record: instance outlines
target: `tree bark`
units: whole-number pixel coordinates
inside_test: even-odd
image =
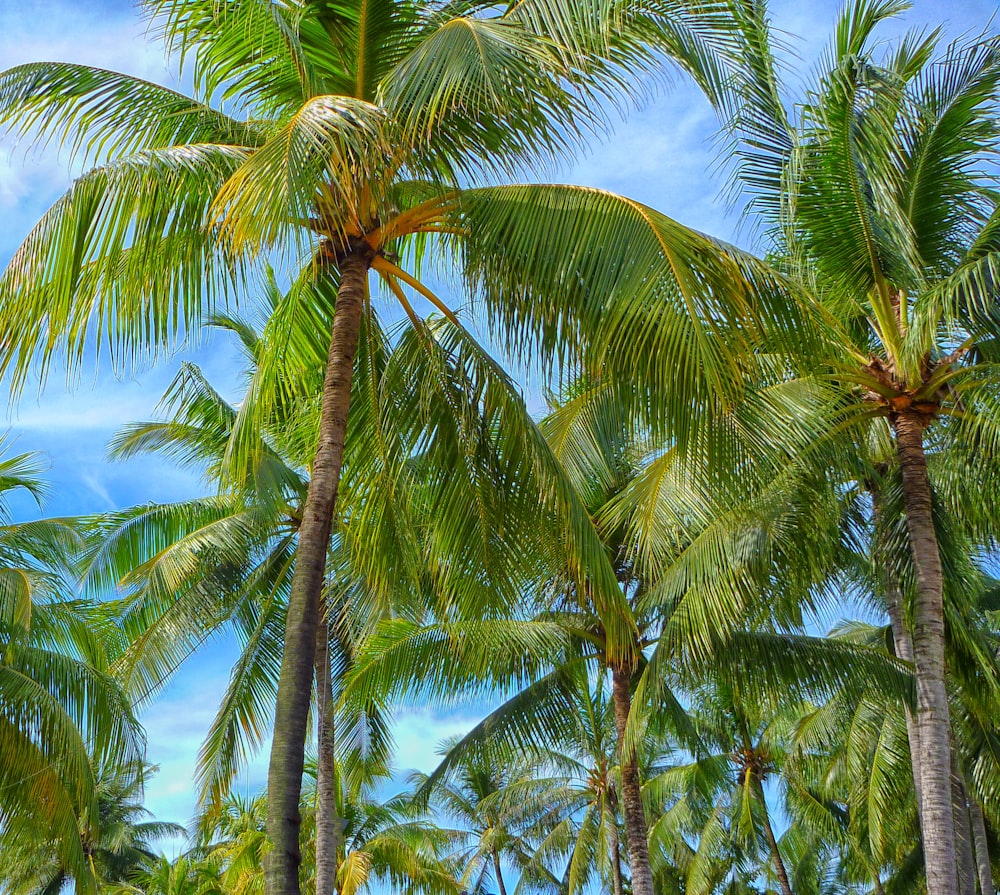
[[[954,817],[956,834],[956,850],[958,858],[959,895],[976,895],[976,877],[968,802],[962,772],[953,748],[952,755],[952,775],[951,779]]]
[[[627,668],[615,667],[612,670],[613,704],[619,749],[620,772],[622,785],[621,799],[624,817],[633,895],[654,895],[653,881],[648,848],[647,829],[642,802],[637,752],[633,749],[625,753],[624,746],[625,731],[631,708],[631,673]]]
[[[981,895],[995,895],[995,889],[990,861],[988,841],[983,810],[974,793],[969,791],[969,803],[970,819],[975,849],[977,871]]]
[[[613,895],[623,895],[624,891],[622,874],[620,841],[618,833],[617,822],[617,817],[612,813],[609,828],[611,840],[612,879],[613,885]]]
[[[343,826],[337,808],[337,778],[332,685],[331,675],[329,623],[321,617],[318,628],[315,665],[317,702],[317,753],[315,856],[315,895],[333,895],[336,890],[336,880],[342,840]]]
[[[890,565],[881,544],[876,544],[876,554],[881,569],[887,609],[896,657],[913,664],[913,642],[905,616],[903,595],[898,576]],[[915,719],[910,707],[905,705],[904,713],[918,815],[921,811],[921,757],[919,735]],[[876,484],[870,491],[873,501],[876,538],[885,523],[880,487]]]
[[[932,499],[923,446],[924,420],[918,413],[906,411],[898,415],[893,422],[901,471],[906,522],[916,575],[916,596],[914,616],[913,648],[917,695],[917,728],[921,752],[921,825],[924,849],[928,895],[954,895],[958,890],[954,825],[951,794],[950,717],[945,680],[945,634],[942,569],[932,512]]]
[[[265,895],[300,895],[298,872],[301,858],[299,840],[300,816],[299,811],[308,713],[311,695],[316,636],[330,533],[341,471],[355,357],[367,288],[367,277],[372,255],[366,245],[352,251],[340,260],[340,280],[334,316],[329,355],[323,386],[319,437],[299,531],[295,566],[289,595],[284,644],[268,778],[267,832],[273,847],[265,863]]]
[[[783,895],[793,895],[787,873],[770,820],[764,791],[762,783],[755,775],[753,781],[762,805],[762,818],[765,836],[768,842],[769,848],[781,890]]]
[[[506,889],[502,873],[501,864],[498,852],[494,849],[492,852],[492,856],[495,874],[499,895],[507,895]]]

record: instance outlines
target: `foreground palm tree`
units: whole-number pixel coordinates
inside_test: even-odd
[[[61,134],[109,162],[83,175],[33,230],[0,281],[0,329],[8,352],[1,361],[20,380],[37,352],[47,364],[61,345],[73,364],[93,324],[120,357],[166,342],[178,326],[194,327],[201,312],[242,285],[251,261],[270,249],[303,254],[321,300],[336,306],[329,337],[319,425],[290,594],[269,777],[270,894],[297,893],[297,830],[305,729],[327,547],[337,497],[359,333],[369,310],[368,275],[373,269],[412,318],[404,286],[449,312],[429,289],[399,265],[399,255],[443,235],[464,236],[452,220],[460,201],[454,185],[481,170],[508,171],[527,160],[561,155],[593,126],[599,91],[617,88],[630,64],[648,59],[640,39],[650,35],[708,83],[715,69],[710,38],[720,4],[639,5],[615,2],[502,4],[483,0],[453,7],[407,2],[332,4],[315,0],[285,3],[149,0],[144,5],[175,52],[191,57],[201,102],[116,73],[76,66],[41,64],[18,67],[0,77],[0,118],[23,133]],[[566,303],[554,316],[522,318],[528,297],[515,295],[495,307],[511,340],[525,344],[533,333],[551,354],[554,337],[579,310]],[[247,119],[236,119],[209,105],[222,97]],[[608,603],[617,599],[612,579],[595,582]],[[721,285],[730,282],[731,264],[708,276]],[[616,636],[617,648],[628,652],[630,639]],[[584,330],[594,324],[593,314],[583,313]]]

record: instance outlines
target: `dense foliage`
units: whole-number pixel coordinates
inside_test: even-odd
[[[797,99],[762,0],[144,0],[144,12],[193,76],[194,98],[112,71],[50,62],[0,72],[0,123],[30,140],[67,139],[93,164],[37,224],[0,277],[0,371],[17,394],[34,365],[77,364],[96,336],[119,362],[140,361],[204,325],[223,331],[242,354],[246,392],[231,403],[187,362],[160,403],[160,419],[128,425],[110,445],[118,460],[153,452],[203,475],[204,496],[75,518],[18,523],[0,503],[0,894],[53,895],[65,890],[153,895],[352,895],[356,893],[700,895],[993,895],[1000,858],[1000,583],[992,576],[1000,524],[1000,182],[1000,39],[991,30],[945,45],[938,30],[882,42],[879,28],[906,8],[902,0],[852,0]],[[720,117],[724,168],[761,249],[755,256],[610,192],[515,180],[571,156],[610,122],[607,110],[669,66],[694,80]],[[138,713],[154,703],[179,668],[219,634],[237,643],[229,683],[197,758],[198,817],[188,830],[149,818],[141,799],[150,768]],[[438,768],[402,779],[391,733],[400,706],[473,700],[491,707],[467,734],[442,743]],[[548,412],[533,417],[517,384],[473,333],[485,323],[505,358],[535,366],[551,385]],[[0,502],[19,489],[43,497],[37,457],[0,459]],[[271,749],[267,790],[240,796],[234,782],[266,743]],[[473,314],[464,322],[437,293],[446,273]],[[403,312],[394,325],[371,302],[375,280]],[[815,620],[862,608],[824,632]]]

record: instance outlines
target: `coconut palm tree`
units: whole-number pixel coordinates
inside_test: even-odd
[[[824,336],[807,358],[796,353],[795,364],[839,388],[842,420],[855,423],[856,442],[865,443],[864,429],[876,418],[891,441],[901,475],[904,515],[916,577],[912,635],[918,697],[915,722],[920,758],[918,788],[930,895],[957,891],[951,788],[951,736],[944,664],[945,629],[942,568],[926,454],[968,444],[987,459],[995,454],[996,406],[989,380],[994,362],[991,351],[996,329],[991,307],[997,256],[994,241],[997,213],[990,159],[1000,137],[995,115],[1000,94],[1000,40],[987,36],[964,38],[935,56],[937,35],[913,35],[876,59],[873,38],[877,25],[905,8],[894,0],[860,0],[843,11],[832,47],[799,107],[799,125],[794,125],[783,108],[761,7],[748,14],[750,64],[756,80],[741,85],[733,133],[740,148],[737,173],[753,209],[768,221],[775,255],[783,260],[791,280],[813,305]]]
[[[44,369],[58,349],[74,364],[93,324],[119,358],[167,341],[178,327],[193,329],[201,312],[242,284],[249,263],[272,249],[307,256],[310,276],[336,297],[321,403],[321,419],[300,531],[289,605],[270,771],[273,895],[296,892],[298,805],[309,694],[327,546],[337,497],[359,334],[367,311],[369,271],[374,270],[412,318],[408,288],[451,315],[434,292],[399,264],[400,256],[442,237],[461,239],[466,228],[451,221],[461,206],[457,183],[565,153],[601,119],[599,96],[617,90],[632,67],[650,62],[643,38],[652,38],[707,84],[717,82],[712,40],[721,4],[589,2],[581,6],[554,2],[427,4],[405,2],[334,4],[313,0],[288,3],[151,0],[144,5],[172,50],[192,61],[197,100],[122,75],[78,66],[40,64],[14,68],[0,79],[0,118],[23,133],[70,135],[70,142],[107,162],[81,177],[34,229],[0,280],[5,365],[19,381],[37,353]],[[571,304],[544,319],[528,311],[534,303],[514,294],[496,311],[512,341],[526,344],[533,333],[551,355],[554,336],[577,318],[590,328],[595,318]],[[731,290],[733,266],[710,263],[704,278]],[[647,245],[660,237],[655,225],[644,227]],[[614,601],[613,582],[603,578],[604,599]],[[684,233],[680,247],[689,251],[698,238]]]
[[[905,8],[898,0],[859,0],[848,5],[838,22],[833,43],[793,117],[786,111],[762,3],[737,4],[733,11],[745,34],[745,63],[723,112],[735,138],[732,157],[748,211],[762,222],[768,256],[778,260],[770,302],[760,310],[775,315],[770,326],[747,330],[757,345],[745,358],[751,380],[770,382],[800,371],[813,390],[813,404],[825,412],[827,433],[848,435],[854,455],[880,425],[902,471],[909,542],[919,580],[913,614],[914,659],[919,683],[915,726],[920,744],[921,810],[931,895],[955,891],[954,835],[951,810],[948,708],[944,682],[944,633],[940,562],[926,468],[926,452],[958,448],[989,463],[996,444],[996,405],[991,384],[995,327],[992,298],[997,264],[994,171],[989,161],[997,142],[998,44],[992,36],[964,39],[937,54],[937,34],[914,35],[876,58],[873,35],[880,23]],[[482,290],[496,294],[519,290],[532,294],[541,310],[555,289],[578,288],[582,300],[597,304],[625,283],[647,302],[612,342],[597,340],[592,363],[618,370],[614,347],[629,359],[632,402],[653,421],[667,421],[675,438],[686,432],[699,393],[678,386],[678,371],[652,350],[680,337],[672,291],[649,272],[639,240],[620,239],[648,209],[626,208],[609,197],[567,188],[550,211],[503,221],[495,201],[474,233],[489,239],[476,249],[494,261]],[[699,338],[720,353],[702,355],[704,381],[723,382],[731,344],[723,310],[711,309]],[[635,252],[592,252],[568,257],[560,251],[577,219],[598,215],[609,246],[627,246]],[[771,433],[803,422],[776,407],[767,424]],[[527,195],[507,191],[508,215],[527,204]],[[719,247],[703,242],[701,250],[715,254]],[[641,345],[649,346],[642,362],[635,357]],[[808,456],[825,453],[814,444]],[[767,294],[745,299],[768,302]]]
[[[432,619],[429,624],[386,624],[363,644],[346,689],[379,701],[414,693],[434,697],[492,684],[515,692],[454,747],[431,779],[438,779],[468,751],[488,745],[516,752],[575,741],[580,680],[610,673],[619,773],[616,789],[625,825],[632,891],[653,887],[653,869],[646,838],[652,821],[644,805],[640,746],[648,735],[656,742],[665,729],[694,749],[698,738],[682,702],[691,678],[713,667],[758,687],[819,694],[840,681],[882,682],[897,699],[908,690],[908,678],[883,652],[802,636],[799,602],[818,581],[814,574],[832,561],[822,559],[827,529],[839,520],[839,505],[821,490],[804,488],[798,476],[779,477],[770,489],[736,507],[729,501],[733,493],[701,487],[707,482],[678,450],[657,450],[647,430],[637,434],[623,415],[615,387],[601,383],[581,386],[540,425],[594,525],[626,600],[622,615],[636,630],[636,663],[621,666],[609,651],[605,617],[551,552],[541,554],[522,590],[531,603],[519,607],[515,616],[492,613],[488,617]],[[806,562],[794,545],[808,544]],[[747,429],[743,420],[733,430]]]
[[[152,820],[149,811],[144,808],[142,798],[145,780],[158,769],[147,764],[126,768],[104,768],[96,770],[98,811],[97,817],[89,818],[83,841],[85,853],[95,882],[104,889],[126,884],[142,873],[151,869],[158,859],[157,849],[167,838],[185,835],[185,829],[177,824]],[[15,895],[29,895],[40,892],[55,894],[75,884],[74,874],[53,851],[45,830],[35,830],[34,835],[17,839],[5,838],[3,842],[4,864],[0,877],[5,891]]]
[[[789,714],[776,705],[761,703],[749,704],[732,684],[717,681],[705,682],[696,692],[693,712],[703,749],[689,762],[679,764],[659,777],[659,785],[666,790],[674,788],[674,802],[657,825],[656,836],[680,837],[696,834],[696,844],[686,870],[686,893],[710,893],[727,878],[737,878],[740,873],[754,875],[769,866],[769,877],[777,881],[783,895],[792,895],[789,872],[774,825],[765,788],[770,779],[781,773],[790,732]]]
[[[135,766],[142,756],[143,737],[128,700],[105,668],[103,634],[80,621],[87,604],[72,597],[72,558],[81,545],[75,529],[63,519],[12,523],[6,501],[15,490],[23,489],[39,500],[45,493],[39,458],[29,453],[0,459],[0,735],[4,760],[0,769],[0,834],[5,854],[13,855],[28,842],[45,842],[46,862],[54,862],[56,873],[73,879],[79,892],[93,892],[97,884],[90,848],[102,835],[101,782],[97,767],[109,772]]]
[[[456,833],[439,829],[425,819],[414,814],[406,792],[382,801],[373,792],[389,777],[382,772],[368,773],[364,785],[347,784],[353,775],[338,758],[336,810],[344,825],[334,860],[335,874],[334,895],[356,895],[388,883],[397,891],[457,894],[458,885],[452,866],[444,857],[456,839]],[[203,832],[204,843],[195,852],[205,863],[217,867],[227,895],[259,895],[264,889],[264,857],[267,851],[266,816],[266,793],[246,798],[231,794]],[[309,786],[303,796],[304,858],[299,877],[303,888],[314,891],[318,881],[314,859],[316,847],[316,794]],[[315,778],[316,764],[307,764],[307,776]]]

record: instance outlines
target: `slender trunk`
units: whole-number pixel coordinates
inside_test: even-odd
[[[885,890],[883,885],[878,874],[877,869],[873,874],[873,880],[875,895],[885,895]]]
[[[906,521],[916,576],[913,646],[917,696],[917,729],[920,743],[921,817],[928,895],[954,895],[958,890],[954,825],[951,794],[950,717],[945,680],[945,635],[942,569],[933,518],[931,492],[923,446],[924,420],[918,413],[903,412],[893,421],[901,470]]]
[[[609,826],[612,868],[613,895],[623,895],[623,881],[622,874],[620,841],[618,833],[617,818],[612,814]]]
[[[952,756],[952,774],[951,778],[954,820],[956,833],[956,850],[958,858],[959,895],[976,895],[976,877],[973,853],[972,835],[968,807],[968,802],[962,772],[958,763],[956,754],[953,747]]]
[[[764,831],[780,886],[783,895],[793,895],[787,873],[770,820],[764,791],[762,783],[755,775],[752,782],[757,790],[757,794],[761,801],[762,811],[762,820]]]
[[[492,852],[492,856],[494,869],[499,895],[507,895],[506,888],[504,882],[501,868],[501,864],[498,852],[494,849]]]
[[[299,878],[300,851],[299,838],[300,818],[299,807],[320,598],[324,580],[327,552],[343,457],[354,362],[367,287],[370,251],[354,250],[340,261],[341,278],[334,316],[328,362],[323,387],[319,437],[299,531],[295,566],[289,595],[284,644],[268,778],[267,832],[273,847],[266,860],[265,885],[266,895],[300,895]]]
[[[972,832],[975,845],[976,864],[981,895],[995,895],[995,890],[991,867],[987,834],[983,810],[974,793],[969,790],[969,807]]]
[[[887,609],[894,645],[896,657],[913,664],[913,641],[905,617],[903,593],[898,576],[889,557],[877,545],[876,556],[881,569]],[[918,816],[921,810],[921,758],[919,734],[914,716],[909,705],[904,705],[904,712]],[[882,502],[879,488],[876,484],[871,490],[873,502],[876,537],[884,523]]]
[[[626,754],[623,747],[626,727],[631,708],[631,674],[628,669],[619,666],[612,669],[613,694],[613,704],[619,748],[620,774],[622,783],[621,799],[625,824],[633,895],[654,895],[653,881],[648,850],[647,831],[641,794],[641,784],[636,750],[632,749]]]
[[[317,737],[318,751],[316,797],[315,862],[315,895],[333,895],[336,887],[336,878],[343,828],[337,809],[337,779],[333,703],[330,657],[329,623],[321,617],[318,629],[315,660],[317,707]]]

